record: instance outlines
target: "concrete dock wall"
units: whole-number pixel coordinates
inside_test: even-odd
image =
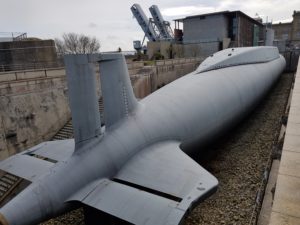
[[[66,79],[64,68],[55,68],[57,69],[33,70],[10,72],[0,73],[0,159],[3,159],[11,155],[26,149],[43,141],[48,140],[70,119],[70,111],[68,103]],[[142,98],[166,84],[192,71],[198,66],[202,59],[198,58],[191,58],[187,59],[179,59],[151,62],[153,65],[144,65],[150,63],[140,62],[133,62],[128,64],[129,73],[135,94],[137,98]],[[99,97],[101,94],[100,82],[97,83]],[[99,73],[98,67],[95,67],[96,73]],[[99,81],[99,75],[96,79]]]
[[[279,169],[277,178],[276,187],[272,208],[271,216],[269,224],[272,225],[279,225],[284,224],[289,225],[300,224],[300,177],[299,173],[300,169],[300,60],[298,60],[298,66],[295,78],[289,112],[287,125],[285,135]]]
[[[70,113],[68,105],[65,77],[55,77],[51,78],[34,78],[20,80],[12,82],[0,82],[0,122],[1,126],[0,133],[0,158],[2,159],[8,156],[34,145],[38,143],[42,140],[49,140],[65,123],[70,117]]]

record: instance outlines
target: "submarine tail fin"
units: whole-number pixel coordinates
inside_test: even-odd
[[[90,60],[88,55],[83,54],[65,55],[64,60],[65,62],[68,87],[69,102],[71,110],[72,118],[72,122],[74,130],[75,146],[75,151],[81,147],[85,143],[89,140],[101,134],[101,126],[100,115],[96,91],[96,81],[95,77],[94,64]]]
[[[100,76],[102,93],[104,105],[104,116],[106,129],[115,124],[123,118],[128,117],[131,112],[133,112],[137,105],[137,101],[134,94],[130,79],[126,62],[124,56],[120,53],[111,53],[107,54],[101,54],[99,64],[100,62]]]

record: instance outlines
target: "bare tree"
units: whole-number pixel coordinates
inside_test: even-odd
[[[90,53],[94,53],[99,52],[100,46],[100,42],[94,37],[87,36],[83,34],[69,33],[64,33],[62,37],[62,39],[56,38],[55,41],[56,46],[58,54],[77,54],[84,53],[82,54]]]

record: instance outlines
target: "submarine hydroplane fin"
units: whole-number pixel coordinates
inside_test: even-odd
[[[166,141],[151,145],[141,151],[128,161],[113,179],[99,180],[99,183],[94,183],[73,196],[70,200],[80,201],[84,204],[134,224],[147,224],[152,225],[175,224],[179,224],[187,210],[203,200],[216,191],[218,180],[183,152],[179,147],[179,142],[171,141]]]

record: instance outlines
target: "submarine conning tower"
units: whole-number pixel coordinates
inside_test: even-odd
[[[280,57],[279,52],[277,47],[268,47],[262,46],[264,47],[252,47],[232,48],[226,49],[222,51],[215,53],[203,61],[199,66],[196,71],[198,73],[206,72],[212,70],[241,65],[251,64],[264,63],[274,60]]]

